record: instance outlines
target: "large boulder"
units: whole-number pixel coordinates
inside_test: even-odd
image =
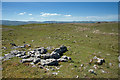
[[[41,57],[43,59],[49,59],[51,56],[51,54],[49,53],[45,54],[42,54]]]
[[[45,60],[41,60],[41,65],[45,66],[46,65],[51,66],[55,65],[56,67],[58,65],[58,61],[55,59],[47,59]]]
[[[33,51],[39,51],[40,54],[46,54],[47,51],[48,50],[43,47],[39,48],[38,48]]]
[[[40,62],[41,59],[39,58],[34,58],[33,61],[34,64],[38,64],[36,63]]]
[[[57,48],[53,51],[59,53],[60,56],[63,56],[63,52],[64,54],[67,50],[68,51],[66,46],[63,45],[59,48]]]
[[[51,54],[51,58],[57,59],[60,58],[60,54],[57,52],[53,51]]]

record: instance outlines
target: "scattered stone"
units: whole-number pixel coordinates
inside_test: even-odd
[[[101,65],[106,62],[105,61],[104,59],[98,59],[97,63],[100,65]]]
[[[50,69],[46,68],[47,71],[50,71],[48,70]]]
[[[93,59],[95,59],[93,60],[97,59],[96,55]]]
[[[31,41],[34,42],[34,40]]]
[[[93,69],[91,69],[87,72],[94,73],[95,73]]]
[[[91,58],[89,64],[94,63],[92,62],[99,64],[97,65],[101,65],[106,62],[105,61],[103,58],[98,58],[96,55],[92,60]]]
[[[45,68],[41,65],[38,66],[42,69]]]
[[[58,70],[61,68],[58,67],[54,67]]]
[[[102,70],[100,71],[103,73],[108,73],[106,71]]]
[[[85,66],[83,65],[85,64],[81,64],[81,67]]]
[[[99,67],[96,65],[94,65],[93,68],[97,69]]]
[[[16,44],[14,43],[9,43],[11,44],[9,45],[16,46]]]
[[[3,47],[0,49],[2,49],[6,50],[7,48],[8,47]]]
[[[32,46],[29,44],[24,44],[24,48],[28,48]]]
[[[58,73],[56,72],[51,73],[54,75],[58,75]]]
[[[76,77],[77,78],[79,78],[78,74]]]

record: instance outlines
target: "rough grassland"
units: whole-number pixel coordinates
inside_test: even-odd
[[[98,23],[78,24],[74,24],[70,23],[72,24],[32,24],[16,26],[3,26],[2,39],[2,45],[8,48],[6,50],[2,50],[3,54],[9,53],[12,49],[11,48],[10,42],[14,42],[17,45],[24,45],[23,41],[24,42],[32,45],[31,49],[33,49],[36,47],[45,47],[51,46],[55,48],[59,47],[60,45],[64,45],[68,47],[68,51],[64,54],[70,56],[74,62],[61,62],[60,65],[64,65],[59,69],[60,70],[44,72],[46,70],[35,67],[28,66],[27,64],[21,64],[19,58],[13,58],[10,60],[3,62],[2,67],[3,65],[3,77],[8,78],[41,78],[45,77],[47,78],[51,77],[62,78],[74,78],[78,75],[81,78],[86,78],[84,77],[91,78],[117,78],[118,76],[118,24],[116,23],[102,23],[98,24]],[[90,59],[91,59],[96,55],[100,57],[105,58],[106,62],[106,63],[98,67],[100,67],[100,68],[95,70],[93,67],[94,64],[90,65],[88,64]],[[88,72],[89,69],[93,69],[96,71],[97,75],[92,74]],[[56,72],[59,71],[58,75],[53,75],[50,73],[55,72]],[[107,72],[108,73],[102,73],[101,70],[103,70]],[[84,63],[84,67],[80,67],[82,63],[83,65]],[[109,65],[109,63],[112,63],[112,66]],[[34,40],[34,42],[31,41]]]

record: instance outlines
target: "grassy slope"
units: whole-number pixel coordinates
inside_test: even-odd
[[[106,23],[96,24],[91,23],[89,24],[32,24],[20,26],[3,26],[3,46],[7,47],[7,50],[3,50],[3,54],[5,54],[11,51],[11,47],[8,43],[13,42],[17,44],[18,45],[23,45],[24,40],[27,43],[32,45],[32,48],[36,48],[34,47],[39,46],[45,47],[52,46],[55,48],[58,47],[63,44],[67,46],[69,50],[69,51],[65,53],[67,55],[71,57],[74,62],[75,63],[64,62],[59,64],[64,65],[60,69],[59,75],[55,76],[51,75],[52,74],[50,73],[54,71],[48,71],[50,72],[45,73],[45,70],[42,69],[29,66],[19,63],[20,59],[16,58],[3,62],[3,77],[27,78],[28,77],[32,78],[35,77],[39,78],[44,77],[54,77],[71,78],[76,77],[77,74],[80,78],[89,77],[101,78],[99,77],[106,78],[114,78],[118,77],[118,59],[117,61],[118,53],[118,35],[115,34],[118,33],[118,27],[117,23]],[[106,63],[100,66],[101,68],[110,73],[102,73],[100,69],[95,70],[97,73],[97,75],[91,74],[87,71],[91,68],[92,68],[93,64],[91,65],[88,64],[89,60],[93,58],[94,56],[95,55],[100,56],[106,59]],[[83,64],[86,69],[83,68],[83,66],[80,70],[80,65]],[[96,30],[100,30],[99,31],[98,33],[94,33],[92,32]],[[110,67],[108,67],[109,62],[110,63],[114,64]],[[115,33],[112,35],[108,34],[110,33]],[[105,34],[101,34],[104,32],[105,32]],[[34,40],[34,42],[30,41],[33,40]],[[106,55],[106,54],[110,54],[111,55]],[[85,36],[87,35],[88,37]]]

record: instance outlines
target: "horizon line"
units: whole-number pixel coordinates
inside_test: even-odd
[[[106,21],[107,22],[112,22],[113,21],[118,22],[118,20],[81,20],[82,21],[88,21],[99,22],[99,21],[102,22]],[[49,20],[42,21],[38,20],[39,21],[35,20],[32,20],[37,22],[41,22],[49,21],[62,22],[74,22],[74,20],[72,21],[63,21],[65,20],[61,21]],[[17,21],[26,22],[30,22],[26,20],[3,20],[6,21]],[[4,21],[2,20],[0,20],[0,21]],[[77,21],[76,20],[76,22],[77,22]],[[80,21],[80,20],[79,20],[79,21]]]

